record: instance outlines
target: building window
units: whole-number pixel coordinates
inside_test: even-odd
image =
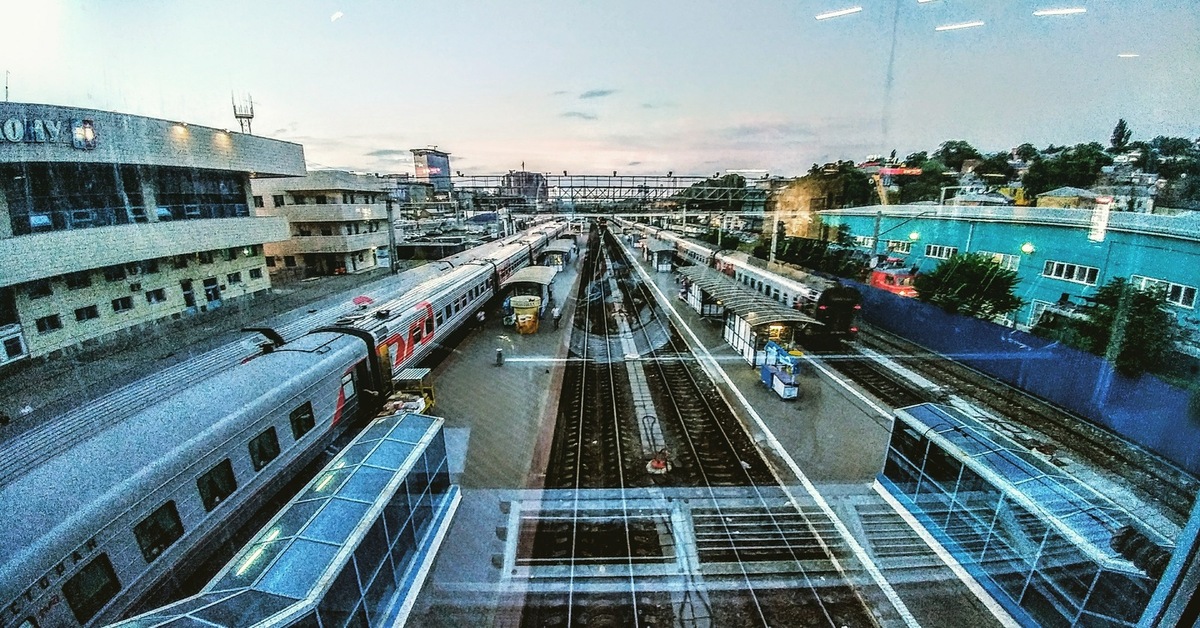
[[[124,312],[133,309],[133,304],[131,296],[125,296],[112,300],[112,305],[114,312]]]
[[[120,591],[121,587],[107,554],[100,554],[81,570],[65,582],[62,589],[63,594],[77,621],[81,624],[87,623],[98,612]]]
[[[296,260],[294,256],[284,256],[284,263],[285,267],[296,267]]]
[[[242,248],[242,255],[245,257],[251,257],[259,255],[260,250],[258,245],[251,245]]]
[[[317,195],[316,198],[316,204],[327,204],[327,197],[324,195]]]
[[[42,334],[53,332],[62,328],[62,324],[60,316],[56,314],[36,319],[36,326],[39,333]]]
[[[183,526],[174,501],[168,501],[149,516],[134,527],[134,533],[146,562],[151,563],[169,547],[183,535]]]
[[[900,254],[907,254],[911,253],[912,241],[893,240],[889,240],[885,243],[888,251]]]
[[[269,255],[265,257],[265,263],[267,267],[276,267],[276,261],[274,256],[269,256]]]
[[[141,262],[141,272],[144,274],[151,274],[159,272],[159,263],[157,259],[149,259]]]
[[[249,270],[249,276],[251,280],[261,279],[263,275],[263,272],[261,268],[254,268]]]
[[[160,288],[148,291],[145,294],[147,302],[151,304],[161,303],[166,301],[165,294],[165,289]]]
[[[274,426],[269,428],[253,439],[248,444],[250,456],[254,470],[259,471],[263,468],[270,462],[277,457],[280,452],[280,448]]]
[[[91,286],[91,282],[90,273],[87,271],[79,271],[81,272],[67,273],[64,277],[67,287],[72,290],[85,288]]]
[[[206,511],[211,511],[235,491],[237,486],[230,459],[226,458],[199,478],[197,484],[204,507]]]
[[[212,251],[202,251],[197,254],[198,258],[200,264],[209,264],[213,263],[214,259]]]
[[[35,299],[50,296],[53,294],[50,279],[41,279],[29,283],[28,292],[30,299]]]
[[[1090,267],[1080,265],[1054,261],[1047,261],[1044,267],[1043,276],[1055,278],[1088,285],[1095,285],[1098,278],[1098,268]]]
[[[263,196],[259,195],[255,195],[253,198],[254,208],[262,208],[265,206]]]
[[[124,280],[127,276],[125,268],[121,265],[107,266],[103,270],[103,274],[107,282],[115,282]]]
[[[1138,275],[1131,275],[1131,285],[1140,290],[1158,289],[1164,291],[1168,302],[1192,310],[1195,306],[1197,287],[1188,286]]]
[[[77,322],[81,322],[99,318],[98,307],[95,305],[91,305],[85,307],[79,308],[74,311]]]
[[[187,268],[188,264],[188,255],[177,255],[173,257],[173,267],[176,269],[183,269]]]
[[[860,247],[869,248],[874,248],[875,244],[875,238],[868,236],[860,236],[856,235],[852,237],[853,244]]]
[[[241,283],[242,280],[240,272],[235,272],[227,275],[227,284],[236,284]]]
[[[294,438],[297,442],[301,437],[313,428],[315,424],[315,419],[310,401],[290,412],[290,423]]]
[[[284,195],[272,195],[273,202],[274,207],[283,207],[285,204],[285,199]]]
[[[25,351],[21,336],[17,336],[4,339],[3,344],[5,355],[7,360],[13,360],[24,355]]]
[[[978,251],[979,254],[986,256],[999,265],[1002,269],[1006,270],[1017,271],[1020,259],[1018,255],[1007,254],[984,251]]]
[[[957,254],[958,250],[957,247],[953,247],[940,245],[927,245],[925,249],[925,256],[929,258],[940,259],[948,259]]]
[[[237,258],[237,248],[227,248],[224,253],[224,257],[226,261],[235,261]]]

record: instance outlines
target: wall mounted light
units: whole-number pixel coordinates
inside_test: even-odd
[[[1027,242],[1021,245],[1020,249],[1024,254],[1031,255],[1036,251],[1036,248],[1032,242]]]
[[[915,231],[912,231],[908,236],[911,241],[914,241],[919,240],[920,236],[919,232]]]

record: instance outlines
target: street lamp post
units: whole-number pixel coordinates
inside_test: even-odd
[[[389,265],[390,273],[394,275],[398,273],[397,260],[396,261],[397,247],[393,207],[394,201],[389,190],[385,197],[389,242]]]

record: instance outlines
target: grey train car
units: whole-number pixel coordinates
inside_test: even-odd
[[[229,542],[231,536],[296,474],[350,426],[374,415],[391,386],[390,375],[425,358],[439,339],[451,333],[489,300],[505,276],[528,264],[538,250],[563,230],[562,222],[537,227],[505,244],[489,258],[461,264],[399,298],[286,343],[275,335],[263,351],[55,454],[0,489],[7,524],[0,528],[0,625],[16,628],[96,626],[120,619],[166,583]]]
[[[682,236],[675,232],[639,223],[618,219],[623,226],[640,231],[643,235],[674,244],[677,258],[682,261],[713,268],[771,299],[810,315],[823,324],[820,328],[806,330],[809,335],[840,341],[853,340],[858,332],[858,320],[861,307],[861,296],[857,289],[787,264],[768,265],[766,261],[751,256],[744,252],[718,248],[714,245]]]

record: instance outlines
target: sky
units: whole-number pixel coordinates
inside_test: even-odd
[[[230,96],[254,98],[254,134],[303,143],[308,167],[412,173],[411,148],[431,146],[450,152],[452,169],[468,174],[494,174],[522,168],[546,172],[645,174],[709,174],[731,169],[757,169],[783,176],[800,175],[813,163],[934,149],[945,139],[965,139],[984,151],[1004,150],[1027,141],[1039,146],[1108,140],[1117,118],[1126,118],[1136,140],[1162,135],[1200,137],[1200,15],[1195,0],[708,0],[460,0],[420,3],[410,0],[0,0],[0,69],[6,69],[10,100],[105,109],[236,130]],[[1084,6],[1086,14],[1035,18],[1034,9]],[[979,28],[936,33],[937,25],[983,20]],[[861,13],[819,21],[819,13],[856,6]]]

